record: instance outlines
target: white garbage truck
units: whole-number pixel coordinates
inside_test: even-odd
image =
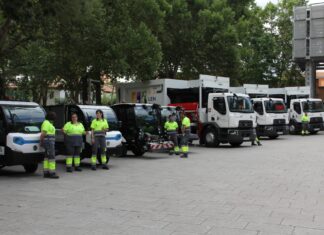
[[[323,102],[321,99],[311,98],[303,98],[301,99],[294,99],[290,100],[289,119],[290,117],[290,132],[294,134],[297,134],[301,132],[302,128],[302,117],[304,113],[307,113],[310,119],[309,125],[308,126],[308,130],[311,134],[315,134],[319,131],[324,129],[323,118],[324,120],[324,111]]]
[[[245,94],[227,93],[209,93],[207,107],[199,109],[199,116],[201,129],[200,132],[200,142],[208,147],[216,147],[221,143],[229,143],[235,147],[239,146],[246,141],[252,142],[255,138],[256,118],[249,96]]]
[[[29,102],[5,101],[0,101],[0,167],[19,165],[23,165],[27,173],[34,173],[38,167],[38,163],[42,161],[44,157],[44,150],[40,145],[41,124],[45,119],[45,111],[37,103]]]
[[[277,98],[252,98],[253,107],[256,113],[257,126],[256,130],[258,136],[266,136],[271,139],[275,139],[280,135],[284,135],[289,133],[289,116],[288,111],[284,102],[283,99]]]

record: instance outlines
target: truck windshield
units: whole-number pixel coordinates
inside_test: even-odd
[[[302,102],[303,110],[305,112],[324,112],[323,103],[320,101],[308,101],[306,102]]]
[[[283,101],[279,101],[269,100],[270,101],[266,101],[264,102],[265,108],[267,113],[287,113],[287,110]]]
[[[152,108],[153,107],[147,106],[145,108],[141,106],[136,106],[135,109],[136,123],[143,131],[144,132],[152,134],[157,134],[157,128],[159,124],[158,119],[157,110]]]
[[[110,131],[111,130],[118,130],[118,121],[116,116],[113,110],[111,109],[100,109],[102,110],[104,114],[104,118],[106,118],[108,122]],[[92,120],[96,118],[96,109],[84,108],[86,109],[82,109],[89,124]]]
[[[232,112],[249,113],[253,113],[254,111],[250,100],[248,97],[238,96],[228,96],[227,98],[229,109]]]
[[[40,132],[40,128],[42,123],[45,119],[45,113],[44,111],[41,107],[37,106],[5,106],[4,108],[4,112],[7,120],[10,125],[10,131],[13,131],[25,133],[36,133]]]

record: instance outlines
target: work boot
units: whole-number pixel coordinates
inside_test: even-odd
[[[169,155],[172,156],[173,154],[173,152],[171,151],[169,151]]]
[[[72,167],[67,167],[66,170],[66,172],[72,173],[73,172]]]
[[[183,154],[179,157],[182,158],[188,158],[188,154]]]
[[[75,169],[75,171],[81,172],[82,170],[80,166],[76,166]]]
[[[254,142],[251,143],[252,146],[256,146],[256,143]]]
[[[44,172],[43,177],[45,178],[49,178],[50,175],[49,172]]]
[[[48,178],[54,179],[58,179],[59,178],[58,174],[57,176],[55,172],[53,173],[49,173],[49,177]]]
[[[262,146],[262,145],[259,141],[257,144],[258,146]]]
[[[102,169],[109,170],[109,168],[107,164],[103,164],[102,167]]]
[[[92,165],[91,168],[94,172],[96,170],[96,166],[94,165]]]

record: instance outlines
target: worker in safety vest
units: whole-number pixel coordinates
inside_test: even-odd
[[[76,113],[72,113],[71,117],[71,121],[66,123],[63,128],[63,130],[65,134],[65,143],[67,151],[68,156],[66,158],[66,171],[68,172],[72,172],[72,169],[73,161],[74,159],[74,163],[75,171],[82,171],[80,167],[80,155],[82,148],[83,140],[83,136],[85,133],[85,129],[82,123],[78,122],[78,117]]]
[[[96,119],[93,120],[91,124],[92,136],[92,146],[91,169],[96,171],[97,157],[98,150],[100,147],[101,151],[101,158],[102,168],[107,170],[109,169],[107,160],[106,151],[106,133],[109,129],[109,126],[107,121],[104,117],[102,110],[97,110],[96,113]]]
[[[191,127],[190,119],[186,116],[184,112],[181,112],[181,130],[182,134],[181,143],[181,147],[182,153],[181,157],[184,158],[188,158],[189,146],[188,147],[189,142],[190,132],[190,125]]]
[[[42,123],[41,127],[41,131],[40,142],[41,146],[43,146],[45,150],[44,163],[43,161],[44,178],[47,178],[58,179],[59,177],[56,173],[55,148],[55,136],[56,130],[53,124],[56,118],[56,114],[53,112],[48,112],[45,119],[47,119]]]
[[[302,117],[301,122],[302,120],[302,135],[308,134],[308,127],[310,120],[310,119],[307,113],[305,112]]]
[[[175,153],[177,155],[179,155],[178,135],[178,123],[176,122],[176,118],[175,114],[171,114],[173,115],[169,115],[169,120],[165,122],[164,128],[167,133],[169,139],[173,142],[174,146],[173,150],[170,150],[169,154],[172,155]]]

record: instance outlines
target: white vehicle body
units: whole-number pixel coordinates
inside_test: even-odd
[[[37,164],[44,158],[44,149],[40,145],[40,134],[41,132],[40,127],[45,118],[45,112],[37,103],[31,102],[1,101],[0,102],[0,166],[21,165],[25,166],[26,171],[33,172],[37,170]]]
[[[267,136],[271,138],[276,138],[280,135],[288,133],[289,115],[285,105],[283,99],[277,98],[254,98],[252,100],[254,109],[256,113],[257,127],[257,136]]]
[[[234,146],[239,146],[245,141],[251,141],[255,139],[256,118],[250,99],[247,94],[221,93],[209,93],[207,109],[200,109],[200,121],[203,125],[203,127],[201,139],[204,144],[211,147],[213,146],[217,146],[221,143],[229,143]]]
[[[289,109],[290,107],[290,101],[293,99],[309,98],[310,96],[310,87],[308,86],[303,86],[299,87],[294,87],[274,88],[269,88],[269,97],[272,98],[282,98],[286,104]]]
[[[321,130],[323,130],[324,126],[323,122],[324,118],[323,101],[320,99],[312,98],[308,98],[306,99],[292,99],[290,102],[289,116],[290,122],[290,128],[291,132],[297,133],[301,131],[302,121],[302,117],[306,112],[309,117],[310,119],[309,128],[309,132],[312,133],[316,133]]]

